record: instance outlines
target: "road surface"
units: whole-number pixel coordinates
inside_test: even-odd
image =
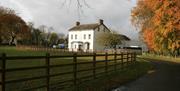
[[[126,84],[125,85],[111,91],[180,91],[180,64],[176,63],[168,62],[156,61],[152,61],[151,59],[151,61],[154,66],[154,70],[151,71],[146,75],[138,79],[133,82]]]

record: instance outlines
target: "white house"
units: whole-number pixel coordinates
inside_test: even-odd
[[[84,52],[88,51],[92,52],[96,50],[101,50],[105,48],[105,47],[98,44],[97,41],[98,35],[106,32],[110,32],[110,31],[106,26],[105,24],[104,26],[103,20],[100,19],[98,23],[88,24],[80,24],[80,22],[76,22],[76,25],[73,27],[69,29],[68,43],[68,47],[69,51],[84,51]]]

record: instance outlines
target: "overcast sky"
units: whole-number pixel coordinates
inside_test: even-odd
[[[110,28],[117,31],[122,34],[126,35],[132,39],[136,39],[138,38],[138,34],[134,27],[131,25],[130,18],[131,9],[136,5],[136,0],[86,0],[90,8],[86,7],[83,3],[83,13],[79,19],[79,17],[77,11],[76,3],[75,1],[77,0],[72,0],[72,2],[71,3],[66,0],[67,2],[63,4],[65,0],[0,0],[0,6],[3,6],[8,7],[13,9],[27,22],[34,22],[35,26],[44,25],[50,27],[52,26],[55,30],[55,31],[59,33],[63,33],[67,34],[68,33],[68,29],[75,25],[75,21],[79,21],[82,23],[96,23],[99,19],[103,19],[105,24]]]

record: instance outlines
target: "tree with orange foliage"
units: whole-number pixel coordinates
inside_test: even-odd
[[[141,30],[141,33],[145,42],[149,48],[153,51],[164,54],[172,54],[170,55],[178,54],[179,56],[180,48],[180,12],[177,11],[180,10],[180,0],[138,0],[137,6],[132,10],[132,23]]]
[[[27,36],[30,32],[28,30],[28,26],[26,24],[23,19],[22,19],[14,13],[14,11],[10,9],[2,7],[0,7],[0,33],[1,37],[0,37],[2,41],[4,40],[9,41],[10,46],[11,45],[15,42],[15,38],[16,40],[20,40],[29,37]]]

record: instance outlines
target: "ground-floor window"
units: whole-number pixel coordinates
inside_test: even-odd
[[[72,42],[71,44],[71,48],[76,50],[79,51],[89,51],[90,49],[90,44],[91,43],[87,42],[82,43],[84,42],[81,43],[76,43]]]

